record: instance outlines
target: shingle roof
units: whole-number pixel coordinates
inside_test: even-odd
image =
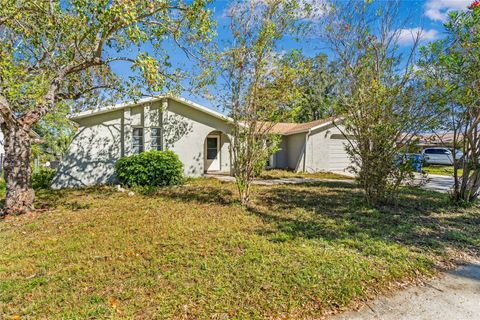
[[[304,123],[288,123],[282,122],[274,125],[271,130],[272,133],[287,135],[298,133],[306,132],[315,127],[332,122],[334,118],[327,118]]]
[[[419,136],[419,140],[420,144],[437,144],[439,145],[453,143],[454,139],[454,133],[452,132],[445,132],[441,133],[436,133],[421,135]],[[457,135],[456,140],[459,141],[463,140],[463,134],[461,133],[457,133]]]

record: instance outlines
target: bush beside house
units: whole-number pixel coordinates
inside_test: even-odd
[[[183,165],[176,154],[171,151],[149,151],[138,154],[121,158],[116,164],[116,173],[117,177],[122,184],[130,187],[137,186],[166,186],[179,184],[183,178]]]
[[[39,171],[34,173],[32,177],[32,185],[35,190],[42,189],[48,189],[50,188],[54,178],[56,171],[55,169],[45,168],[40,168]]]

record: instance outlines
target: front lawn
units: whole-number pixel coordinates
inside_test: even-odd
[[[18,316],[39,319],[133,318],[144,319],[206,319],[303,318],[316,317],[341,309],[353,307],[362,300],[433,274],[460,254],[478,254],[480,227],[480,209],[456,209],[448,207],[446,195],[413,189],[403,196],[398,206],[372,209],[363,205],[361,193],[351,183],[327,182],[301,185],[255,186],[254,206],[248,210],[237,205],[234,184],[210,179],[198,179],[179,187],[163,189],[154,194],[129,196],[107,188],[100,188],[71,191],[39,192],[36,213],[0,220],[0,313],[7,318]]]
[[[453,176],[454,172],[454,170],[453,166],[443,166],[431,165],[429,166],[425,166],[424,165],[423,170],[425,173],[438,175]],[[460,177],[463,171],[462,169],[461,169],[458,170],[458,174]]]
[[[352,179],[352,177],[331,172],[316,172],[312,173],[304,172],[296,172],[288,170],[272,169],[270,170],[266,170],[261,173],[259,178],[265,180],[272,179],[295,178],[304,178],[327,179],[340,179],[338,180],[347,179]]]

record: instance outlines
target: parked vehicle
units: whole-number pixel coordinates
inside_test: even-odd
[[[454,165],[453,151],[448,148],[440,147],[433,147],[431,148],[427,148],[422,151],[422,155],[426,164],[441,165]],[[455,159],[458,160],[462,159],[463,153],[459,150],[455,150],[456,154],[455,155]]]

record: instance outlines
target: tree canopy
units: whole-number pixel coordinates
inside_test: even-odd
[[[214,36],[213,21],[206,0],[72,0],[68,1],[52,0],[0,0],[0,113],[5,141],[6,159],[4,168],[7,187],[6,213],[29,211],[33,206],[34,193],[31,187],[31,175],[29,171],[30,145],[29,133],[46,115],[76,100],[76,106],[95,107],[99,98],[115,99],[118,92],[123,99],[135,99],[144,94],[149,95],[179,90],[185,79],[194,82],[194,88],[201,88],[211,81],[208,62],[210,55],[208,45]],[[169,59],[173,45],[180,48],[188,56],[196,61],[202,68],[191,68],[190,72],[175,67]],[[126,76],[114,72],[117,63],[123,63],[122,69],[130,67],[131,73]]]

